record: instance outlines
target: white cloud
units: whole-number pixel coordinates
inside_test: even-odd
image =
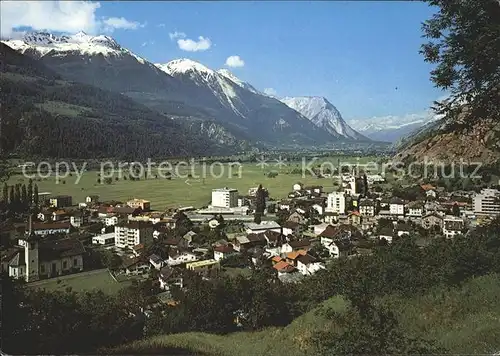
[[[117,18],[119,17],[112,17],[105,19],[102,21],[103,25],[103,30],[106,32],[112,32],[117,29],[129,30],[133,30],[144,27],[145,25],[138,22],[128,20],[123,17]]]
[[[266,88],[262,91],[267,95],[272,96],[277,96],[277,91],[273,88]]]
[[[96,34],[102,31],[106,31],[111,32],[116,29],[135,29],[145,26],[137,22],[130,21],[122,17],[99,18],[96,13],[101,6],[100,2],[80,1],[0,1],[0,34],[2,38],[9,38],[15,35],[15,29],[21,27],[26,27],[35,30],[42,30],[71,33],[82,31],[92,34]]]
[[[204,38],[203,36],[199,36],[197,41],[190,39],[181,39],[177,40],[177,43],[180,49],[186,51],[192,52],[203,51],[208,50],[211,46],[212,44],[209,38]]]
[[[186,36],[186,34],[182,32],[178,32],[176,31],[172,33],[169,33],[169,36],[171,40],[173,40],[179,38],[185,38]]]
[[[234,55],[227,58],[225,64],[230,67],[243,67],[245,64],[244,60],[238,56],[236,55]]]
[[[160,28],[164,28],[167,26],[163,23],[161,23],[156,26]]]

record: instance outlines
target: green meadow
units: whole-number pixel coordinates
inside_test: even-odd
[[[150,200],[152,204],[152,208],[156,210],[186,206],[202,207],[210,203],[212,189],[225,187],[236,188],[243,196],[248,193],[249,188],[255,187],[261,184],[269,190],[271,197],[278,199],[286,197],[292,189],[293,184],[300,182],[306,185],[322,185],[325,191],[333,191],[337,178],[318,178],[307,174],[303,175],[303,163],[298,161],[290,162],[280,165],[274,160],[268,160],[266,164],[250,163],[242,163],[241,166],[225,164],[206,165],[205,168],[198,164],[193,167],[178,166],[173,168],[171,179],[166,179],[165,174],[161,174],[153,167],[151,171],[153,177],[133,181],[122,178],[129,175],[129,168],[123,168],[121,176],[116,171],[110,184],[98,182],[100,170],[85,171],[79,180],[75,172],[69,177],[58,179],[54,173],[46,178],[34,178],[40,193],[49,192],[53,195],[67,194],[73,196],[73,203],[83,202],[86,196],[93,194],[99,195],[101,201],[110,200],[125,201],[134,198],[140,198]],[[313,163],[316,167],[321,164],[325,167],[336,167],[338,158],[342,163],[361,164],[377,160],[369,157],[360,158],[344,156],[318,160]],[[8,184],[27,183],[29,179],[20,174],[12,175]],[[276,177],[269,177],[269,172],[277,173]],[[186,178],[190,173],[192,178]],[[158,174],[158,179],[153,176]],[[78,169],[83,166],[79,164]]]

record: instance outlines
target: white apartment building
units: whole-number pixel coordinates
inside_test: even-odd
[[[331,212],[341,214],[345,214],[346,206],[346,200],[345,193],[343,192],[333,192],[329,194],[328,193],[327,202],[327,206],[325,210],[325,212]]]
[[[115,246],[121,248],[132,248],[139,244],[147,244],[153,241],[153,225],[146,223],[132,222],[123,224],[115,225]]]
[[[447,216],[444,218],[443,225],[443,233],[446,238],[452,238],[457,235],[462,234],[462,232],[465,226],[465,223],[463,219],[453,216]]]
[[[238,190],[225,187],[226,188],[212,189],[212,199],[211,206],[215,207],[232,208],[238,206]]]
[[[481,192],[475,195],[473,203],[474,205],[474,213],[478,215],[486,215],[493,216],[500,215],[500,191],[495,189],[483,189]]]
[[[396,216],[400,216],[404,215],[404,207],[405,207],[404,203],[401,199],[397,198],[393,198],[390,202],[390,206],[389,204],[390,210],[390,214]]]

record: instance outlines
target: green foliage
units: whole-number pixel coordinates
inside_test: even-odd
[[[438,7],[439,11],[422,26],[424,37],[430,41],[422,46],[421,52],[424,56],[425,61],[436,65],[435,69],[431,71],[431,79],[437,87],[451,91],[451,100],[437,104],[439,109],[450,116],[456,118],[459,113],[463,111],[461,107],[465,101],[469,108],[465,114],[467,119],[474,120],[489,118],[496,119],[500,109],[499,98],[500,68],[500,57],[497,52],[500,47],[500,25],[498,21],[500,17],[500,5],[497,0],[426,0],[429,5]]]

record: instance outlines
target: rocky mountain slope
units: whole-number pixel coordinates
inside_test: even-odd
[[[291,108],[299,112],[307,118],[316,126],[327,132],[333,136],[342,139],[346,139],[364,141],[370,141],[368,138],[360,134],[351,128],[343,119],[339,111],[324,97],[289,97],[281,99],[281,101]]]
[[[200,63],[187,59],[179,59],[163,64],[156,64],[159,68],[169,75],[178,79],[190,89],[190,96],[186,99],[186,103],[191,106],[200,106],[200,108],[210,108],[210,112],[216,119],[229,125],[233,125],[259,141],[280,144],[292,143],[299,144],[323,144],[335,140],[334,136],[320,130],[302,115],[279,101],[260,93],[249,84],[242,81],[227,70],[214,71]]]
[[[496,163],[500,161],[500,121],[496,118],[492,118],[485,120],[478,120],[472,127],[464,125],[461,115],[457,120],[452,120],[445,117],[436,121],[430,122],[425,126],[409,135],[395,145],[398,152],[395,159],[400,160],[409,159],[423,162],[424,160],[438,162],[460,162],[461,160],[473,162],[479,162],[485,165]]]
[[[108,36],[90,36],[84,33],[68,36],[58,36],[45,32],[28,33],[22,39],[3,41],[8,45],[20,52],[38,60],[62,76],[63,79],[91,85],[123,94],[163,114],[197,122],[202,119],[218,125],[217,132],[222,132],[239,140],[249,139],[255,143],[264,143],[274,145],[314,145],[335,142],[338,137],[318,128],[297,112],[275,99],[262,94],[249,84],[240,80],[226,69],[215,71],[195,62],[187,60],[176,60],[163,65],[155,65],[118,44],[114,39]]]
[[[0,99],[2,110],[0,145],[2,153],[14,153],[28,156],[77,158],[100,157],[129,157],[135,159],[156,156],[169,156],[202,155],[208,152],[221,152],[217,146],[203,130],[193,130],[181,123],[139,104],[125,96],[84,84],[68,82],[40,62],[17,52],[0,42],[0,63],[2,72],[0,82],[2,89]]]

